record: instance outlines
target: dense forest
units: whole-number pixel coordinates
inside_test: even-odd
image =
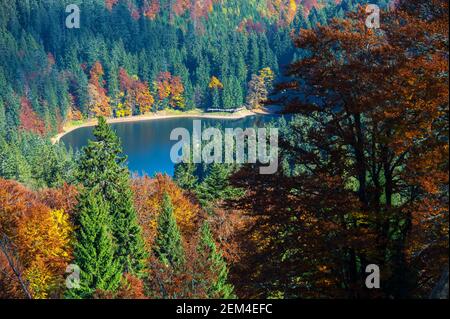
[[[0,0],[0,298],[417,298],[440,297],[443,278],[448,276],[448,2],[440,0],[370,1],[383,8],[381,29],[366,28],[365,1],[347,0],[69,0]],[[104,119],[134,116],[165,111],[256,109],[266,104],[282,105],[290,117],[271,123],[280,129],[280,169],[274,176],[259,175],[259,165],[203,164],[178,164],[173,178],[161,174],[151,177],[130,175],[120,139]],[[99,117],[92,141],[78,153],[49,139],[62,130],[63,124]],[[365,280],[369,263],[381,268],[382,288],[374,290],[366,289]],[[80,28],[66,28],[66,5],[77,4],[80,9]],[[78,273],[80,287],[69,287],[67,276]]]

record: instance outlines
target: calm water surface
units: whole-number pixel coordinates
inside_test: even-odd
[[[170,141],[170,135],[173,129],[181,127],[188,129],[192,136],[193,124],[194,118],[173,118],[171,119],[166,119],[136,122],[121,123],[111,124],[113,128],[121,140],[123,147],[124,154],[128,156],[128,166],[131,172],[141,175],[147,174],[151,176],[159,172],[173,175],[174,171],[174,165],[170,158],[170,151],[172,147],[178,141]],[[223,128],[246,128],[255,126],[260,127],[278,117],[273,115],[269,116],[254,116],[236,120],[228,119],[201,119],[202,125],[211,126],[219,126]],[[93,139],[93,127],[85,127],[74,131],[66,135],[61,139],[66,146],[70,146],[75,150],[79,150],[86,145],[89,139]]]

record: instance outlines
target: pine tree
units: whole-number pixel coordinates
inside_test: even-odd
[[[1,136],[5,133],[6,125],[6,117],[5,108],[2,100],[0,98],[0,136]]]
[[[229,178],[233,170],[230,165],[221,164],[217,163],[213,163],[209,168],[208,173],[204,180],[198,187],[195,192],[198,198],[202,205],[207,206],[214,203],[219,201],[224,200],[235,198],[240,195],[241,191],[238,189],[230,185]]]
[[[220,92],[218,88],[214,88],[212,91],[212,109],[217,110],[222,108],[221,105],[221,96]]]
[[[87,147],[84,148],[81,156],[78,175],[79,182],[89,189],[98,188],[103,198],[111,207],[110,212],[113,223],[112,228],[113,234],[118,246],[117,251],[117,257],[123,269],[123,272],[128,272],[139,276],[143,275],[146,261],[146,254],[142,235],[142,231],[138,223],[137,216],[133,203],[133,195],[129,183],[129,172],[125,164],[126,158],[121,155],[122,151],[119,139],[107,123],[104,118],[99,118],[98,125],[94,131],[95,141],[90,141]]]
[[[80,269],[80,288],[75,287],[67,291],[67,298],[90,298],[98,290],[110,292],[115,292],[118,288],[120,284],[122,274],[121,267],[115,256],[115,247],[111,231],[111,219],[109,213],[110,208],[97,190],[86,191],[79,196],[77,224],[78,228],[77,239],[74,250],[74,262]]]
[[[180,188],[184,189],[185,190],[194,190],[198,181],[198,179],[195,174],[196,168],[195,163],[194,165],[191,161],[190,163],[181,163],[176,165],[175,170],[174,176],[174,180]]]
[[[208,222],[205,222],[202,226],[200,232],[200,240],[197,249],[200,256],[200,261],[205,263],[208,268],[209,275],[206,283],[207,287],[208,298],[215,299],[230,299],[235,298],[233,285],[228,282],[228,268],[226,262],[217,247],[209,226]]]
[[[233,86],[232,79],[230,78],[225,78],[224,83],[224,87],[222,97],[223,95],[223,107],[226,109],[230,109],[235,108],[233,97]]]
[[[176,269],[184,264],[185,258],[180,230],[178,226],[173,212],[174,208],[169,195],[165,192],[163,199],[162,210],[158,218],[157,231],[157,235],[154,247],[154,253],[163,263]]]
[[[31,183],[32,179],[31,169],[29,164],[21,152],[17,145],[19,143],[18,141],[7,143],[0,135],[0,177],[7,179],[16,180],[21,182],[27,184]]]

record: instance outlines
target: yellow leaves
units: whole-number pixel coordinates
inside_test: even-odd
[[[217,77],[213,76],[212,77],[208,87],[211,89],[223,89],[224,87],[220,80]]]
[[[295,14],[297,11],[297,4],[295,0],[290,0],[289,5],[289,11],[290,13],[295,15]]]
[[[116,117],[123,117],[130,116],[138,110],[141,115],[150,111],[155,101],[153,96],[150,92],[149,85],[145,82],[141,82],[137,76],[129,76],[125,69],[121,68],[119,72],[119,76],[121,91],[118,97],[119,102],[116,109]]]
[[[160,213],[163,199],[163,194],[166,193],[170,196],[173,204],[175,217],[183,235],[189,235],[196,231],[196,224],[200,208],[189,200],[181,189],[167,176],[157,175],[153,180],[147,177],[133,180],[133,189],[135,196],[135,205],[138,212],[140,223],[144,231],[145,241],[148,247],[151,247],[156,233],[157,220]]]
[[[274,72],[268,67],[264,68],[259,71],[259,76],[266,82],[272,82],[274,79]]]
[[[328,273],[330,271],[328,267],[326,266],[328,265],[319,265],[318,267],[318,271],[324,273]]]
[[[33,298],[38,299],[45,299],[49,297],[49,288],[53,286],[55,282],[55,279],[52,273],[49,269],[44,261],[40,258],[39,258],[32,262],[31,266],[23,273],[27,279],[29,285],[29,289],[31,290]]]
[[[68,261],[71,256],[70,243],[74,229],[69,220],[69,215],[63,210],[54,210],[50,212],[51,218],[51,223],[48,234],[54,245],[51,255],[66,261]]]
[[[185,100],[183,95],[185,90],[181,77],[177,76],[172,76],[171,72],[161,72],[158,76],[156,81],[155,86],[158,92],[158,96],[160,101],[168,99],[168,103],[171,107],[176,108],[181,108],[181,109],[185,107]]]
[[[117,106],[116,113],[116,117],[120,118],[123,117],[131,116],[132,112],[131,113],[131,108],[127,105],[125,103],[121,103],[119,102]]]
[[[68,214],[61,210],[48,210],[43,207],[40,209],[35,209],[34,213],[30,216],[25,217],[19,224],[17,232],[17,241],[26,268],[25,273],[25,277],[30,283],[33,294],[36,298],[47,298],[47,293],[50,289],[50,283],[55,281],[64,270],[71,258],[72,254],[71,240],[73,232],[73,227],[70,222]]]
[[[175,95],[172,100],[175,107],[179,108],[180,109],[184,109],[185,107],[186,106],[184,97],[180,94],[179,95]]]
[[[70,240],[73,232],[73,228],[69,221],[68,214],[61,210],[50,211],[46,210],[42,210],[36,214],[25,218],[19,226],[17,235],[22,247],[24,247],[27,253],[34,258],[40,258],[52,264],[53,269],[61,268],[69,260],[71,253],[71,249]]]

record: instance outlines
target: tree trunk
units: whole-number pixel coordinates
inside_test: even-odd
[[[446,266],[441,275],[441,277],[433,289],[429,297],[431,299],[449,299],[449,268],[450,267]]]

